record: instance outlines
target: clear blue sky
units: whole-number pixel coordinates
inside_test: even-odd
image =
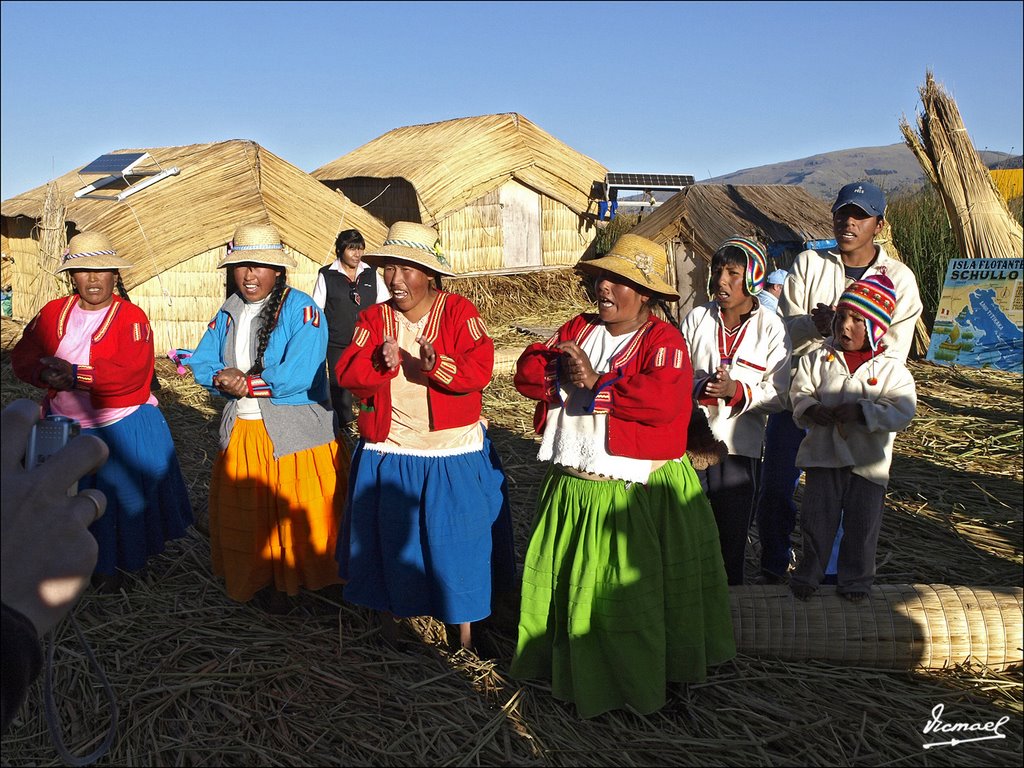
[[[250,138],[307,172],[396,127],[496,112],[519,112],[559,139],[617,172],[689,173],[700,179],[834,150],[899,143],[898,117],[914,118],[927,67],[953,96],[977,148],[1022,152],[1022,4],[1018,2],[850,2],[840,3],[528,2],[385,2],[4,2],[0,30],[0,140],[3,200],[114,150]]]

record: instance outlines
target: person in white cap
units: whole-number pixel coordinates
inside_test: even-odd
[[[788,272],[782,269],[777,269],[768,274],[764,290],[758,297],[758,302],[769,311],[773,313],[778,313],[778,304]]]

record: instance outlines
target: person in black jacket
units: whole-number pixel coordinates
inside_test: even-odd
[[[336,258],[331,264],[320,269],[312,295],[313,301],[325,311],[329,333],[327,360],[332,406],[338,415],[338,427],[344,427],[355,420],[352,407],[353,401],[351,393],[338,385],[333,374],[337,361],[351,341],[357,317],[362,309],[389,299],[390,294],[377,270],[364,262],[365,240],[357,229],[349,229],[338,233],[335,246]]]
[[[42,654],[39,638],[54,627],[70,611],[89,582],[97,560],[98,544],[87,528],[105,512],[106,498],[99,489],[86,489],[75,495],[67,495],[68,485],[102,465],[108,457],[107,445],[95,435],[79,435],[38,467],[27,471],[23,465],[29,435],[40,414],[39,405],[21,398],[3,410],[2,455],[2,569],[0,589],[2,600],[2,732],[7,730],[41,668]]]

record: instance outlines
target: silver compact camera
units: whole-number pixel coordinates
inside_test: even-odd
[[[79,422],[72,418],[52,414],[43,418],[34,425],[29,437],[25,459],[25,468],[31,470],[44,462],[52,455],[62,448],[81,431]],[[77,491],[77,481],[68,491],[69,495],[74,495]]]

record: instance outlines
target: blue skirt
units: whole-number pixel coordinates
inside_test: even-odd
[[[149,557],[164,551],[164,541],[182,537],[193,520],[193,513],[168,424],[158,407],[143,404],[134,413],[111,425],[81,430],[85,434],[92,434],[103,440],[109,448],[109,458],[95,475],[87,475],[79,483],[79,488],[98,488],[107,498],[106,513],[88,529],[97,540],[99,552],[95,573],[113,575],[116,569],[133,572],[143,569]]]
[[[346,601],[402,617],[431,616],[451,624],[481,620],[490,614],[492,594],[513,587],[514,565],[511,518],[506,481],[497,452],[485,434],[483,449],[465,454],[424,457],[365,450],[365,441],[359,441],[352,459],[347,506],[337,549],[340,576],[347,581],[344,591]]]

